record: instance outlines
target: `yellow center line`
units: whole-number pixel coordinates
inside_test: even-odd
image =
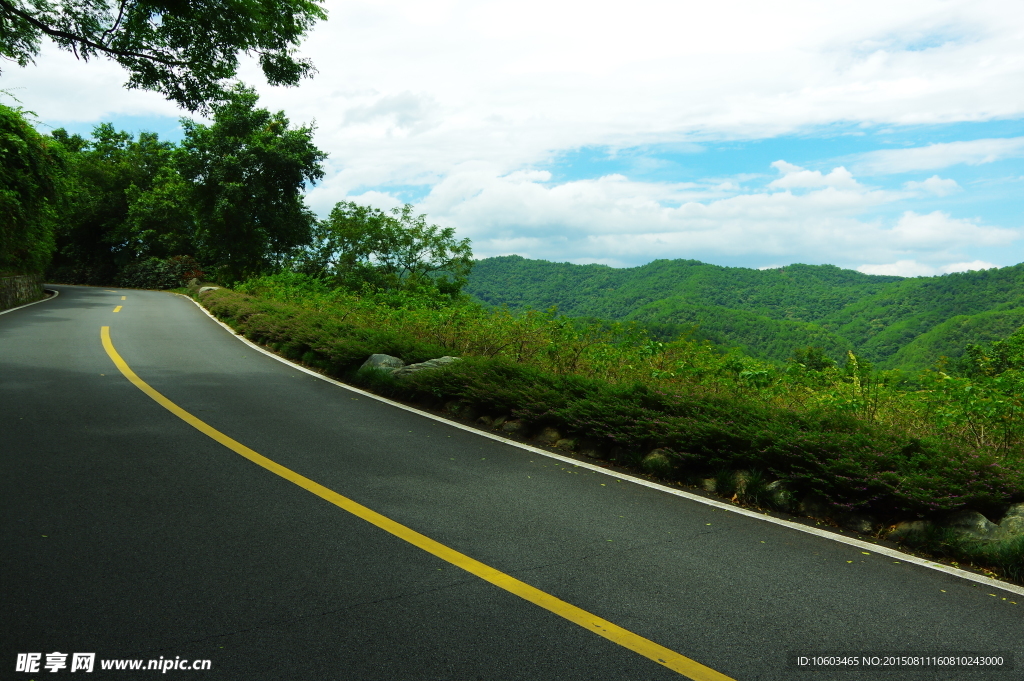
[[[126,296],[121,296],[121,300],[123,301],[126,300]]]
[[[113,311],[115,313],[119,312],[122,308],[123,307],[119,305],[115,307]]]
[[[115,365],[128,380],[160,405],[199,431],[252,462],[348,512],[417,547],[488,582],[613,642],[652,660],[694,681],[735,681],[708,667],[525,583],[415,531],[295,472],[263,456],[212,427],[175,404],[138,377],[116,351],[110,338],[109,325],[100,328],[102,345]]]

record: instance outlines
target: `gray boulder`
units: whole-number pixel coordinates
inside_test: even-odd
[[[444,357],[433,359],[420,363],[412,364],[396,369],[392,375],[396,378],[405,378],[421,371],[440,368],[460,360],[457,357],[445,356]]]
[[[914,535],[929,531],[934,525],[931,521],[925,520],[913,520],[911,521],[904,521],[896,524],[892,531],[888,536],[892,539],[897,541],[913,537]]]
[[[785,485],[781,480],[775,480],[764,487],[769,494],[772,503],[779,508],[786,510],[791,510],[795,502],[795,498],[792,492]]]
[[[999,524],[1000,529],[1007,535],[1017,535],[1024,534],[1024,503],[1018,503],[1010,507],[1010,508]]]
[[[650,451],[642,460],[641,465],[646,472],[657,475],[668,475],[673,470],[673,463],[670,451],[661,448]]]
[[[799,503],[799,511],[804,515],[819,518],[828,518],[831,514],[831,508],[827,501],[819,495],[812,493],[808,493]]]
[[[373,354],[361,365],[360,370],[371,368],[375,368],[389,372],[393,372],[397,369],[405,366],[405,362],[396,357],[384,354]]]
[[[544,444],[551,445],[562,439],[562,437],[558,430],[552,427],[544,427],[536,437],[537,440]]]
[[[517,419],[516,419],[506,421],[501,425],[500,430],[505,433],[514,434],[522,433],[525,428],[523,422]]]
[[[969,538],[982,540],[998,538],[999,532],[999,526],[991,522],[983,515],[976,511],[965,510],[949,515],[940,525]]]
[[[919,520],[898,523],[890,534],[890,538],[900,540],[928,531],[933,528],[944,530],[951,530],[963,538],[980,541],[990,541],[1003,538],[1006,532],[1000,526],[991,522],[979,512],[967,510],[963,510],[952,514],[939,521]]]
[[[199,296],[207,292],[217,290],[221,287],[211,286],[204,286],[206,287],[201,287],[198,292]]]
[[[840,516],[838,520],[841,526],[847,529],[863,534],[871,534],[878,522],[872,517],[865,515],[851,513]]]

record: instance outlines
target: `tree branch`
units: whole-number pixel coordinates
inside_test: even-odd
[[[100,41],[105,44],[108,36],[118,29],[123,18],[125,9],[128,3],[127,0],[122,0],[120,4],[118,16],[116,20],[112,26],[102,34]]]
[[[90,40],[84,37],[49,27],[31,15],[16,8],[5,0],[0,0],[0,10],[21,18],[49,36],[67,40],[87,46],[105,53],[117,56],[140,58],[170,66],[186,66],[185,62],[165,58],[151,54],[147,54],[131,51],[118,50]]]

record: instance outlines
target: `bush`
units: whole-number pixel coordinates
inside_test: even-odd
[[[121,287],[145,289],[164,289],[177,288],[185,285],[192,279],[201,279],[204,274],[198,263],[192,258],[188,256],[175,256],[167,260],[152,258],[127,265],[122,269],[117,278],[116,285]]]

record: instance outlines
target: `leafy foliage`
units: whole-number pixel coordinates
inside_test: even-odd
[[[187,138],[180,147],[145,132],[135,136],[104,123],[94,129],[91,140],[56,129],[51,138],[66,159],[61,203],[55,231],[57,251],[49,276],[52,281],[104,285],[113,283],[125,269],[152,259],[164,261],[176,256],[193,256],[208,266],[211,275],[228,281],[280,268],[288,254],[309,243],[314,218],[302,199],[305,186],[323,176],[321,162],[326,156],[311,143],[311,127],[291,128],[282,111],[275,114],[258,107],[255,92],[240,86],[232,90],[230,100],[215,106],[214,123],[209,126],[182,119]],[[132,272],[133,281],[147,278]]]
[[[131,263],[120,272],[116,282],[119,287],[149,289],[167,289],[185,286],[191,279],[202,279],[204,274],[199,265],[195,260],[187,256],[176,256],[167,260],[152,258]]]
[[[201,243],[205,262],[221,269],[224,280],[236,281],[280,265],[286,255],[310,241],[314,217],[301,199],[305,185],[323,177],[322,162],[327,156],[312,144],[312,127],[291,128],[283,112],[272,113],[256,106],[258,98],[253,90],[237,85],[227,101],[213,106],[215,123],[208,126],[184,119],[185,137],[176,161],[182,177],[193,184],[192,195],[197,218],[197,240]]]
[[[53,227],[55,220],[55,208],[63,161],[60,147],[38,134],[27,120],[23,110],[0,105],[0,273],[40,273],[48,266],[54,246]]]
[[[55,232],[57,249],[50,274],[51,280],[102,285],[112,283],[119,270],[136,261],[185,253],[195,253],[194,224],[189,206],[189,194],[174,166],[174,144],[160,140],[154,133],[140,133],[137,138],[129,133],[115,130],[111,124],[102,124],[94,129],[91,141],[59,129],[53,132],[53,140],[63,148],[67,158],[66,173],[63,179],[63,199]],[[177,192],[170,196],[163,188],[168,183],[177,183]],[[153,196],[162,193],[162,202],[155,211]]]
[[[390,212],[342,201],[336,205],[327,219],[318,223],[312,242],[300,265],[302,271],[331,276],[338,285],[357,290],[366,285],[383,290],[433,288],[442,294],[455,296],[464,285],[473,264],[469,239],[456,240],[454,229],[427,224],[425,215],[414,215],[412,206],[407,204]]]
[[[117,62],[129,72],[128,87],[158,91],[192,112],[224,97],[224,82],[235,77],[240,53],[257,56],[267,81],[274,85],[294,85],[314,71],[309,61],[294,58],[294,49],[313,24],[327,15],[318,2],[307,0],[229,0],[223,3],[204,0],[171,3],[147,1],[114,3],[103,0],[85,2],[34,0],[0,0],[0,56],[26,66],[38,55],[43,35],[85,61],[101,55]]]

